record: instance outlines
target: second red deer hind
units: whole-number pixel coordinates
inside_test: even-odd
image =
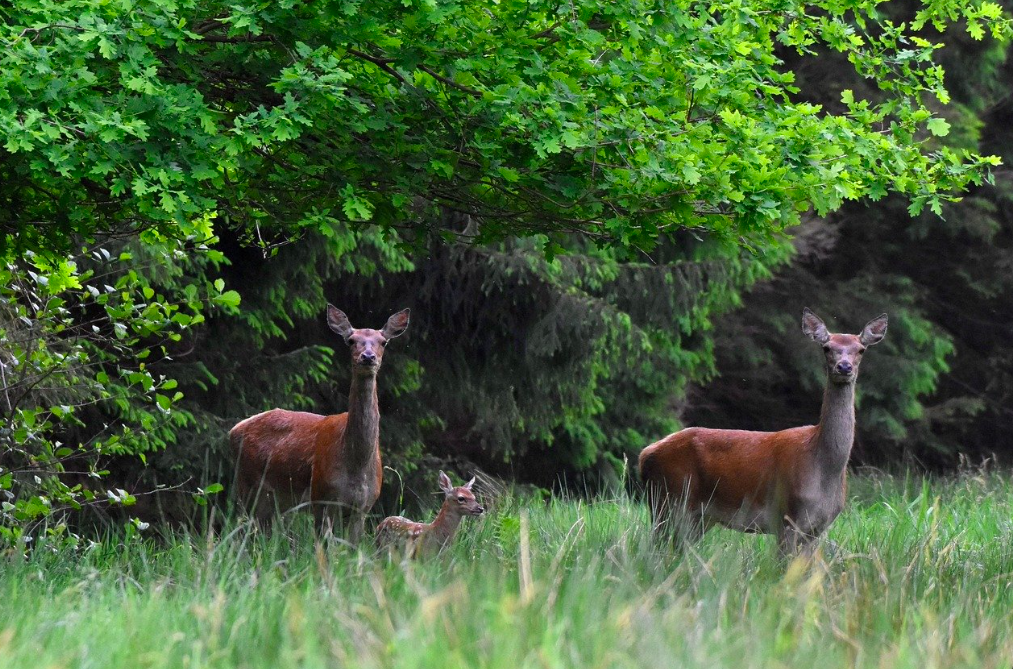
[[[350,527],[350,538],[355,542],[362,535],[365,515],[378,498],[382,482],[382,463],[379,445],[379,412],[376,382],[387,342],[403,333],[409,323],[409,309],[392,314],[382,329],[354,329],[343,312],[332,305],[327,305],[327,325],[349,345],[352,367],[352,379],[347,412],[328,416],[305,412],[273,409],[245,419],[232,428],[228,436],[237,462],[237,487],[240,500],[252,507],[259,521],[267,521],[277,508],[283,511],[310,501],[319,530],[329,530],[336,519],[344,520]]]
[[[644,481],[656,532],[679,531],[693,539],[715,522],[746,532],[777,533],[782,552],[791,553],[810,546],[842,511],[845,502],[846,468],[854,440],[855,422],[854,398],[859,365],[867,347],[881,342],[887,331],[886,313],[869,322],[859,335],[829,333],[823,322],[807,308],[803,311],[802,332],[823,347],[827,378],[819,424],[772,432],[765,432],[689,427],[644,448],[639,459],[639,470]]]

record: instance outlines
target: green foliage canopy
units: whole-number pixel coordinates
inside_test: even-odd
[[[427,233],[447,208],[480,218],[478,242],[518,234],[579,232],[608,244],[653,246],[658,236],[682,227],[701,228],[737,242],[759,243],[798,219],[798,210],[832,211],[844,201],[894,192],[910,197],[912,209],[934,208],[996,161],[938,145],[932,138],[948,130],[928,105],[948,100],[930,42],[911,33],[929,21],[964,20],[974,35],[1007,30],[995,3],[931,2],[910,26],[880,19],[876,0],[748,0],[561,4],[552,0],[489,2],[198,2],[194,0],[33,0],[0,10],[0,128],[3,138],[0,184],[5,248],[68,249],[73,238],[153,226],[174,237],[193,235],[194,222],[212,214],[242,226],[257,241],[334,221]],[[841,53],[888,95],[874,103],[842,90],[848,111],[839,115],[795,98],[794,75],[784,67],[777,49],[809,52],[819,45]]]

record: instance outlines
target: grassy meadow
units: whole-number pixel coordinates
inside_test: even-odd
[[[714,529],[701,543],[679,555],[651,541],[644,505],[623,495],[591,501],[558,498],[527,502],[511,494],[483,498],[492,507],[486,517],[465,519],[456,545],[438,558],[411,563],[376,556],[367,548],[316,544],[305,515],[266,537],[234,519],[217,535],[179,532],[163,539],[110,537],[74,554],[39,550],[26,559],[8,556],[0,561],[0,666],[4,669],[74,668],[287,667],[774,667],[1010,667],[1013,649],[1013,485],[1004,473],[969,472],[941,480],[870,475],[852,477],[849,505],[828,533],[836,547],[823,550],[812,563],[780,563],[771,539]]]

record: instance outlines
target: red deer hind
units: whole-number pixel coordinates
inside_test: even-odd
[[[228,436],[237,462],[237,490],[240,500],[253,507],[256,518],[263,523],[269,520],[275,509],[286,510],[311,501],[318,528],[329,531],[338,515],[350,528],[350,538],[356,542],[362,533],[365,515],[378,498],[382,482],[382,465],[379,447],[379,415],[376,380],[387,342],[403,333],[409,324],[408,308],[393,314],[381,330],[353,328],[345,314],[332,305],[327,305],[327,322],[330,329],[341,336],[351,351],[352,379],[347,413],[326,416],[305,412],[275,409],[247,418],[233,427]]]
[[[440,471],[438,481],[445,498],[437,517],[432,523],[419,523],[400,516],[387,517],[378,525],[376,533],[376,543],[379,548],[389,548],[399,543],[407,543],[409,554],[413,557],[440,551],[451,542],[463,517],[470,515],[481,515],[485,510],[477,501],[472,491],[472,487],[475,481],[474,477],[462,486],[453,487],[449,478],[444,472]]]
[[[807,308],[803,311],[802,332],[823,347],[827,379],[819,424],[772,432],[762,432],[692,427],[682,430],[646,447],[639,456],[639,470],[645,483],[656,533],[678,531],[694,539],[716,522],[741,531],[776,533],[782,553],[791,554],[802,548],[809,550],[814,541],[842,511],[845,499],[846,467],[853,444],[855,425],[854,398],[859,365],[866,348],[883,340],[887,329],[886,313],[869,322],[860,335],[830,334],[822,321]]]

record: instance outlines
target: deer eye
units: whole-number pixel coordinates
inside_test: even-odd
[[[459,501],[457,502],[464,503],[465,501],[465,497],[463,496],[458,496],[457,500]]]

